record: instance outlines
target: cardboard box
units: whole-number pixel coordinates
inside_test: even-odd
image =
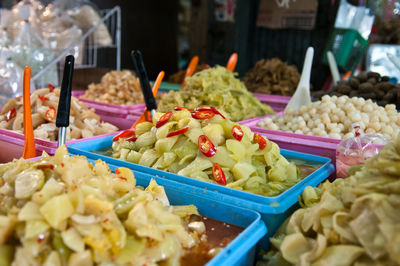
[[[318,0],[260,0],[260,3],[257,20],[257,26],[262,27],[273,29],[301,29],[310,30],[314,28],[316,15],[317,14]]]

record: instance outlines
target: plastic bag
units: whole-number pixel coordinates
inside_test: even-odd
[[[10,11],[6,9],[0,9],[0,47],[4,47],[9,44],[9,38],[8,34],[7,29],[9,25],[11,15],[12,15]]]
[[[353,126],[355,130],[355,137],[344,140],[340,142],[336,150],[336,170],[337,178],[344,178],[349,176],[349,172],[354,171],[364,163],[368,159],[376,155],[382,147],[388,143],[388,138],[380,134],[363,134],[359,123],[355,123]]]
[[[0,51],[0,109],[7,103],[9,99],[17,97],[22,95],[22,86],[20,82],[22,75],[22,69],[17,66],[10,58],[10,53],[7,49],[3,48]]]
[[[94,35],[95,37],[95,41],[97,45],[105,47],[106,46],[111,46],[112,42],[111,36],[104,22],[101,22],[101,18],[94,8],[86,4],[82,6],[72,9],[68,11],[68,15],[75,19],[81,28],[88,30],[93,27],[100,23],[97,28]]]

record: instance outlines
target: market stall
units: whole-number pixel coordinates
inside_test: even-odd
[[[58,1],[48,4],[26,0],[0,12],[0,229],[0,266],[160,265],[400,265],[399,168],[400,135],[399,90],[396,73],[398,46],[387,42],[397,38],[388,35],[387,27],[395,27],[398,20],[396,8],[387,1],[377,4],[342,1],[331,5],[338,7],[333,24],[328,27],[323,46],[315,48],[310,40],[301,50],[302,64],[292,64],[277,52],[275,56],[261,57],[254,52],[253,65],[239,61],[253,53],[239,45],[237,51],[218,50],[206,53],[221,37],[209,38],[210,46],[197,55],[187,57],[181,43],[177,50],[183,67],[175,74],[159,69],[158,76],[150,76],[147,71],[152,54],[143,53],[139,47],[129,47],[130,65],[121,67],[121,35],[129,33],[118,6],[103,10],[88,1]],[[214,16],[210,25],[232,32],[232,27],[253,25],[243,9],[257,11],[256,30],[247,33],[244,39],[257,48],[261,43],[260,36],[254,36],[255,45],[249,39],[262,28],[277,34],[289,29],[304,30],[313,35],[314,25],[321,25],[318,0],[260,2],[258,7],[239,1],[208,1],[206,6],[181,2],[180,17],[189,11]],[[104,57],[116,62],[115,66],[105,65],[96,73],[97,58]],[[176,39],[194,38],[182,24]],[[94,75],[80,74],[78,85],[73,78],[84,67],[89,67]],[[325,78],[324,86],[312,84],[314,74]],[[202,32],[198,36],[202,43],[207,39]],[[111,49],[112,57],[99,47]],[[233,32],[243,32],[245,28],[235,28]],[[278,40],[268,40],[276,46]]]

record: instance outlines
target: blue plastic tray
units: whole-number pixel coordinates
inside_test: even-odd
[[[180,183],[133,170],[134,175],[136,179],[136,185],[140,186],[147,187],[151,179],[155,179],[158,185],[162,185],[164,188],[171,205],[187,205],[192,204],[196,206],[201,215],[217,220],[245,228],[237,237],[228,244],[225,248],[206,264],[208,266],[217,266],[221,265],[226,266],[236,265],[241,266],[253,266],[255,261],[256,247],[257,242],[267,233],[267,229],[259,213],[251,210],[245,209],[222,202],[217,200],[216,192],[208,191],[198,188]],[[116,168],[121,167],[108,164],[111,171],[115,172]],[[40,159],[40,157],[28,159],[28,161],[34,161]],[[89,163],[94,163],[95,160],[88,158]]]
[[[287,217],[297,208],[296,204],[299,196],[306,186],[316,186],[329,177],[334,170],[334,166],[330,163],[331,159],[323,157],[285,150],[281,150],[282,155],[291,160],[301,161],[305,164],[318,165],[322,166],[291,188],[276,197],[267,197],[214,184],[194,179],[139,165],[95,153],[92,151],[103,151],[112,146],[112,136],[100,138],[93,141],[87,141],[74,144],[68,146],[69,151],[74,154],[84,155],[89,158],[97,159],[99,158],[113,165],[124,166],[134,170],[170,180],[200,188],[205,192],[211,191],[220,193],[213,193],[213,198],[219,202],[228,202],[232,205],[257,211],[262,215],[262,219],[268,227],[268,235],[262,240],[261,247],[266,250],[269,246],[268,238],[272,236]]]

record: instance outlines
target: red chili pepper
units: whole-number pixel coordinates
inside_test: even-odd
[[[127,181],[127,178],[125,177],[120,176],[117,178],[123,179],[121,180]]]
[[[267,142],[260,134],[256,133],[255,132],[253,139],[254,142],[259,144],[259,149],[262,150],[266,147],[267,143]]]
[[[172,112],[168,112],[166,113],[160,117],[159,121],[157,121],[156,126],[156,128],[158,128],[162,126],[163,125],[168,122],[168,121],[171,117],[173,114]]]
[[[209,138],[205,135],[200,135],[198,139],[198,145],[199,149],[205,156],[210,157],[214,156],[216,152],[215,146],[213,144]]]
[[[186,128],[179,129],[175,131],[169,132],[166,137],[171,137],[182,134],[188,131],[189,128],[188,127],[184,127]]]
[[[116,174],[120,174],[120,171],[118,167],[115,171]]]
[[[226,185],[226,180],[225,175],[222,169],[218,163],[214,163],[213,165],[212,172],[214,180],[218,183],[224,185]]]
[[[215,114],[220,115],[223,119],[227,118],[219,112],[215,107],[205,106],[201,106],[197,108],[196,107],[196,111],[210,111],[214,113]]]
[[[240,126],[236,125],[232,127],[232,133],[233,137],[239,141],[241,141],[243,137],[244,134]]]
[[[39,165],[35,168],[40,169],[49,169],[53,170],[54,169],[54,165],[50,164],[45,164],[43,165]]]
[[[44,96],[39,95],[38,97],[42,102],[50,100],[49,99],[49,98]]]
[[[220,115],[223,119],[226,119],[225,116],[220,113],[215,107],[211,107],[211,111],[212,111],[216,114]]]
[[[16,108],[12,108],[6,115],[5,119],[7,122],[14,118],[16,115]]]
[[[138,137],[135,136],[131,137],[125,140],[128,141],[132,141],[133,142],[137,140],[137,138]]]
[[[56,117],[56,109],[53,107],[49,107],[46,112],[45,114],[45,118],[50,121],[54,120]]]
[[[184,107],[174,107],[174,110],[177,111],[186,110],[190,112],[194,112],[194,111],[188,108]]]
[[[114,136],[112,140],[115,141],[119,140],[121,138],[127,138],[135,136],[135,131],[131,130],[125,130],[121,132],[118,135]]]
[[[45,238],[46,237],[42,234],[39,234],[37,238],[37,241],[39,244],[43,242]]]
[[[205,119],[209,119],[215,116],[215,113],[213,111],[209,110],[204,110],[206,111],[199,111],[192,113],[192,117],[196,119],[202,120]]]
[[[209,106],[199,106],[201,107],[197,107],[196,110],[197,111],[211,111],[211,107]]]
[[[52,84],[49,83],[48,86],[50,92],[53,92],[55,88]]]

